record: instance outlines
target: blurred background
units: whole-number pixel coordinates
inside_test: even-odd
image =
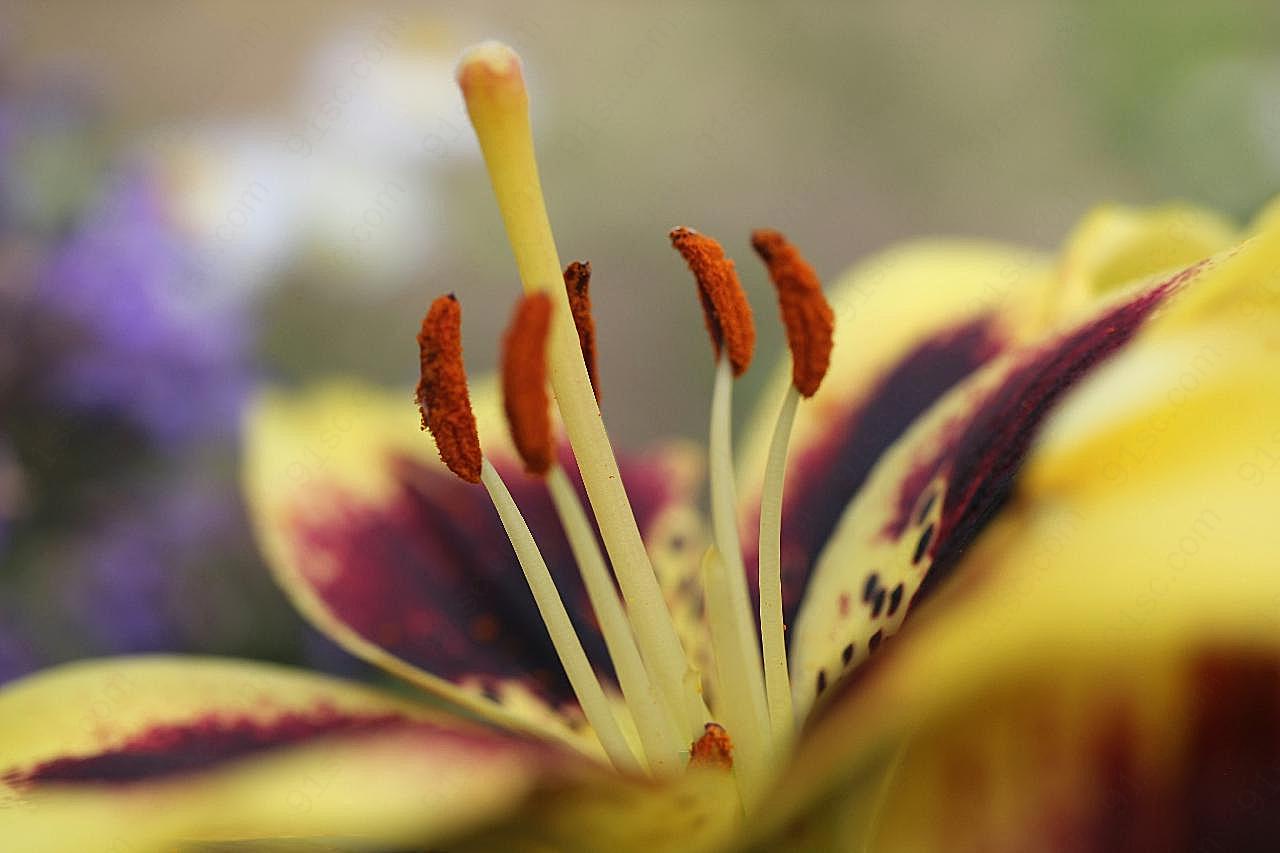
[[[453,289],[464,299],[469,368],[477,374],[491,367],[518,281],[451,72],[460,49],[481,38],[503,38],[524,54],[547,198],[563,258],[593,261],[606,417],[616,438],[633,446],[668,434],[703,435],[711,370],[692,287],[664,235],[674,224],[690,224],[725,241],[763,318],[773,297],[745,249],[749,229],[767,224],[790,234],[825,276],[900,238],[933,234],[973,235],[1051,248],[1094,203],[1189,200],[1243,219],[1280,188],[1280,5],[1260,0],[1150,3],[908,0],[860,3],[386,2],[191,0],[181,3],[8,0],[0,10],[0,682],[54,662],[92,655],[167,649],[236,654],[353,672],[355,664],[306,629],[272,585],[248,533],[237,484],[239,414],[256,387],[347,373],[403,390],[411,429],[417,322],[432,296]],[[761,364],[780,353],[780,331],[761,322]],[[745,405],[767,370],[755,370],[739,398]]]

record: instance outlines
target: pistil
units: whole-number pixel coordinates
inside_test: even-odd
[[[469,50],[460,61],[458,78],[480,145],[526,293],[547,291],[554,303],[550,348],[550,379],[568,438],[575,454],[593,512],[627,604],[627,613],[647,669],[671,715],[679,720],[686,738],[699,737],[705,720],[690,717],[689,709],[694,706],[685,677],[687,659],[652,567],[626,494],[583,358],[562,280],[561,268],[543,198],[534,152],[526,92],[518,56],[504,44],[486,43]]]
[[[651,770],[663,774],[692,745],[709,743],[703,725],[712,716],[702,699],[700,678],[680,642],[630,506],[598,406],[600,383],[595,367],[595,340],[588,293],[590,266],[576,263],[561,272],[536,166],[525,87],[518,57],[504,45],[488,42],[465,53],[457,75],[482,151],[528,300],[529,320],[547,362],[526,373],[531,351],[507,356],[504,381],[515,440],[530,472],[545,478],[579,566]],[[813,272],[779,233],[759,230],[752,238],[775,284],[793,358],[793,384],[784,399],[767,460],[761,504],[760,557],[760,628],[757,634],[736,520],[737,502],[732,456],[732,385],[750,364],[755,338],[752,316],[733,265],[716,241],[683,227],[670,234],[694,275],[716,358],[708,440],[713,543],[702,566],[709,628],[718,671],[715,716],[733,736],[732,768],[747,811],[753,809],[796,726],[787,668],[780,570],[781,511],[789,437],[801,399],[812,395],[825,374],[831,351],[832,315]],[[523,427],[513,422],[548,407],[543,390],[549,380],[609,560],[601,553],[585,511],[551,451],[549,422]],[[487,486],[497,476],[482,472]]]

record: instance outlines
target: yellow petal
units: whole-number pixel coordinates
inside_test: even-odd
[[[1042,342],[1006,352],[975,372],[915,422],[875,464],[854,502],[848,506],[817,561],[796,621],[791,660],[795,701],[802,713],[837,679],[851,671],[895,634],[918,604],[948,578],[971,541],[1004,502],[1035,436],[1056,405],[1084,378],[1131,342],[1152,316],[1209,277],[1204,264],[1159,283],[1114,297]]]
[[[537,779],[568,755],[550,756],[546,747],[437,715],[362,686],[273,666],[225,660],[160,656],[70,665],[16,682],[0,694],[0,832],[8,849],[28,851],[85,849],[156,850],[177,839],[348,838],[396,844],[459,832],[518,805]]]
[[[1260,232],[1267,229],[1280,221],[1280,196],[1277,196],[1265,205],[1254,218],[1248,230],[1252,233]]]
[[[657,851],[680,851],[684,853],[708,853],[737,848],[729,845],[741,829],[741,805],[730,774],[709,770],[691,772],[661,785],[639,782],[613,782],[608,786],[584,784],[560,790],[554,798],[534,799],[529,807],[511,814],[507,819],[449,847],[458,853],[485,853],[489,851],[585,853],[607,850],[616,853],[653,853]]]
[[[1263,213],[1256,221],[1242,243],[1234,250],[1223,255],[1213,271],[1211,280],[1196,288],[1176,303],[1158,325],[1158,331],[1179,334],[1181,329],[1194,326],[1210,317],[1222,317],[1229,314],[1244,321],[1263,315],[1277,316],[1280,312],[1280,218]]]
[[[1051,297],[1053,311],[1061,316],[1077,311],[1099,297],[1146,278],[1180,269],[1232,246],[1239,239],[1234,226],[1216,213],[1187,205],[1174,204],[1155,208],[1135,208],[1108,204],[1093,210],[1077,226],[1063,248],[1058,273],[1059,281]]]
[[[879,774],[883,790],[859,840],[873,850],[1269,849],[1275,838],[1280,774],[1280,574],[1274,570],[1280,535],[1273,516],[1280,496],[1280,353],[1269,319],[1226,311],[1190,329],[1146,336],[1078,389],[1056,416],[1020,477],[1018,490],[962,561],[949,585],[821,712],[804,739],[776,815],[818,800],[840,801],[840,792]],[[787,819],[779,816],[761,832],[785,833]]]

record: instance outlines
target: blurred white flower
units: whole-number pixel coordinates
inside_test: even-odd
[[[341,28],[317,49],[289,118],[198,127],[154,141],[170,177],[179,215],[201,244],[208,283],[236,294],[262,287],[293,265],[360,288],[396,286],[430,261],[438,197],[431,191],[439,170],[461,156],[474,156],[463,107],[452,84],[451,66],[458,47],[433,20],[405,12],[385,15]]]

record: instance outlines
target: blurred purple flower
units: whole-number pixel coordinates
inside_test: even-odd
[[[68,608],[85,631],[93,647],[105,653],[128,653],[199,647],[198,636],[202,624],[221,621],[215,611],[225,602],[201,594],[197,575],[210,560],[232,562],[231,553],[209,552],[212,544],[245,542],[233,491],[224,484],[208,485],[197,475],[165,483],[155,494],[120,501],[105,518],[83,533],[75,555],[71,582],[66,585]]]
[[[2,624],[0,624],[0,685],[8,681],[35,670],[39,666],[30,651],[23,643]]]
[[[75,337],[44,378],[55,401],[80,411],[118,414],[163,444],[231,435],[250,383],[247,320],[243,305],[207,285],[195,253],[166,211],[162,194],[145,173],[124,173],[111,183],[102,203],[55,253],[36,289],[39,306],[70,326]]]
[[[14,191],[15,176],[14,152],[17,136],[17,121],[13,107],[8,101],[0,98],[0,227],[6,226],[11,215],[12,203],[11,195]]]
[[[360,665],[306,628],[271,581],[250,538],[234,471],[239,411],[253,384],[250,288],[232,285],[173,214],[174,190],[144,158],[110,172],[102,167],[113,155],[85,99],[55,89],[0,94],[0,603],[24,601],[23,610],[0,614],[0,682],[53,662],[96,655],[160,651],[252,655],[281,660],[313,659],[333,671],[360,671]]]

